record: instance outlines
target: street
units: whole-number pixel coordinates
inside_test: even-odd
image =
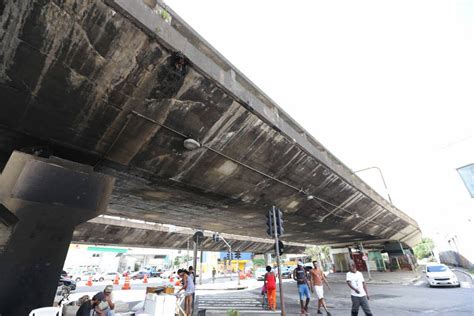
[[[417,315],[421,314],[444,315],[474,315],[474,290],[470,288],[430,288],[423,284],[417,286],[411,285],[400,285],[378,284],[368,286],[370,297],[369,304],[374,315]],[[261,302],[260,290],[256,290],[227,293],[221,293],[213,295],[208,294],[198,298],[201,302],[204,297],[207,306],[231,306],[233,302],[241,302],[250,303],[247,310],[255,310],[253,307],[255,302]],[[349,288],[343,283],[333,283],[330,290],[324,292],[332,315],[350,315],[351,304]],[[299,315],[299,298],[297,293],[296,284],[292,281],[284,282],[284,292],[287,315]],[[310,314],[315,316],[317,303],[314,299],[310,302]],[[223,311],[206,313],[212,315],[224,315]],[[258,315],[262,313],[257,311],[253,313],[246,313],[243,315]],[[359,314],[363,315],[362,309]],[[241,308],[245,307],[239,303]],[[279,303],[279,294],[277,299]]]
[[[455,272],[462,284],[462,288],[430,288],[427,283],[423,274],[417,274],[387,273],[374,274],[378,279],[368,282],[368,289],[370,296],[369,304],[374,315],[417,315],[421,314],[442,315],[474,315],[474,290],[470,277],[460,272]],[[240,284],[248,288],[243,290],[235,290],[237,283],[235,279],[231,281],[227,278],[217,278],[215,285],[208,279],[203,279],[203,286],[198,286],[197,295],[197,305],[199,309],[207,309],[207,315],[224,315],[227,310],[234,308],[240,311],[242,315],[276,314],[261,309],[262,299],[260,291],[263,282],[253,279],[242,280]],[[344,274],[329,274],[330,289],[325,288],[325,296],[332,315],[349,315],[351,306],[350,291],[344,281]],[[146,287],[160,284],[163,280],[152,278],[147,285],[139,281],[132,281],[132,290],[121,290],[121,286],[114,285],[114,299],[126,302],[132,306],[144,299],[144,291]],[[299,299],[295,282],[291,280],[284,280],[283,285],[287,315],[299,315]],[[107,282],[97,283],[90,287],[80,283],[71,298],[75,299],[85,294],[93,295],[94,293],[102,290]],[[310,315],[316,315],[316,301],[313,297],[310,303]],[[408,282],[408,277],[414,281]],[[360,315],[364,315],[361,309]],[[279,294],[277,300],[279,305]]]

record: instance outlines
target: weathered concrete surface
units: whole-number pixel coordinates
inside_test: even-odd
[[[14,152],[0,177],[0,202],[4,207],[3,212],[11,213],[13,227],[0,255],[0,293],[0,315],[21,316],[28,315],[32,309],[52,305],[58,283],[58,279],[70,244],[75,226],[97,216],[106,210],[114,182],[112,177],[94,172],[91,167],[52,157],[48,159],[22,153]],[[0,225],[0,236],[5,234]]]
[[[118,244],[131,247],[145,247],[179,249],[186,249],[193,246],[192,236],[196,231],[189,228],[145,222],[133,221],[125,219],[121,219],[101,216],[93,219],[76,227],[73,236],[73,241],[77,243],[98,244]],[[261,254],[274,251],[274,239],[254,238],[247,236],[224,233],[220,234],[232,246],[232,251],[250,252]],[[207,251],[227,251],[228,249],[224,242],[215,242],[211,239],[214,232],[208,231],[203,231],[204,239],[200,245],[200,249]],[[297,243],[286,242],[284,251],[287,253],[302,253],[308,245]]]
[[[98,170],[116,175],[118,182],[108,211],[111,215],[223,232],[265,237],[264,214],[273,203],[285,210],[286,233],[283,239],[297,242],[326,244],[375,239],[399,239],[412,247],[422,236],[416,222],[385,201],[300,127],[171,11],[171,19],[149,0],[146,4],[139,1],[57,0],[14,1],[7,0],[0,7],[0,100],[0,158],[6,159],[13,149],[42,145],[58,156],[92,165]],[[186,151],[182,143],[187,136],[199,140],[203,146],[198,150]],[[308,200],[308,194],[317,198]]]

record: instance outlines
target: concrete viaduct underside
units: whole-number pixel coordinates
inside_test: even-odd
[[[66,225],[68,233],[49,236],[59,247],[75,238],[102,239],[104,243],[120,243],[114,234],[102,234],[101,223],[91,222],[77,226],[102,214],[119,217],[266,239],[265,214],[273,204],[284,210],[285,226],[283,241],[306,244],[334,244],[374,240],[397,240],[411,247],[421,239],[421,232],[415,221],[382,198],[292,119],[183,21],[169,8],[152,0],[19,0],[0,1],[0,164],[5,167],[0,188],[0,239],[5,263],[11,259],[16,238],[27,237],[33,240],[45,229],[60,231]],[[200,146],[190,151],[184,147],[184,142],[191,139]],[[32,211],[42,203],[52,208],[44,207],[39,214]],[[54,218],[54,225],[50,222],[39,225],[46,218]],[[33,155],[31,159],[15,150]],[[135,242],[140,243],[143,236],[137,235]],[[6,285],[15,280],[1,279]],[[50,184],[49,190],[41,183]]]
[[[37,1],[4,1],[0,11],[1,62],[0,67],[0,149],[4,164],[13,150],[33,151],[40,148],[62,158],[93,166],[95,170],[116,177],[115,187],[106,213],[111,215],[228,233],[242,232],[250,236],[265,238],[265,213],[274,203],[285,211],[285,241],[320,244],[377,239],[398,239],[411,245],[419,239],[420,233],[417,223],[376,194],[335,157],[301,128],[168,8],[162,8],[153,1]],[[203,146],[190,152],[184,148],[183,141],[188,138],[197,139]]]

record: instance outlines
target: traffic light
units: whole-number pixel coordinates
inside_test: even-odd
[[[280,236],[284,234],[284,230],[283,225],[284,221],[283,220],[283,214],[281,210],[277,208],[275,209],[276,213],[276,221],[277,235]]]
[[[197,231],[193,236],[193,241],[198,244],[203,240],[204,236],[203,232],[201,231]]]
[[[220,241],[220,237],[218,233],[214,233],[212,237],[212,239],[214,242],[218,242]]]
[[[274,230],[273,226],[274,222],[273,215],[273,208],[269,210],[266,216],[267,233],[270,237],[274,237]]]
[[[280,239],[278,242],[279,252],[279,256],[281,256],[284,252],[284,245],[282,241]],[[275,243],[274,248],[275,254],[276,252],[276,245]]]
[[[241,257],[241,255],[240,251],[238,251],[235,253],[235,257],[238,261]]]

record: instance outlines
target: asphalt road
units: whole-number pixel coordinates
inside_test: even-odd
[[[422,283],[417,286],[411,285],[368,285],[370,297],[369,303],[374,315],[421,315],[425,314],[432,315],[474,315],[474,288],[429,288],[426,284]],[[245,315],[263,315],[257,309],[254,314],[250,311],[260,307],[255,303],[260,301],[260,295],[258,290],[227,293],[221,293],[214,295],[207,294],[199,299],[207,306],[231,306],[235,304],[248,311]],[[324,291],[332,315],[350,315],[351,304],[349,288],[343,283],[333,283],[330,290]],[[295,283],[292,281],[284,283],[285,300],[287,315],[299,315],[299,299]],[[316,315],[316,303],[314,299],[310,303],[310,315]],[[226,314],[217,312],[207,314],[213,315]],[[360,315],[364,315],[361,309]]]
[[[461,273],[456,272],[460,281],[465,283],[463,288],[429,288],[423,274],[418,282],[409,285],[395,284],[369,284],[370,306],[374,315],[421,315],[425,314],[432,315],[474,315],[474,290],[470,277]],[[246,312],[241,315],[262,315],[260,289],[260,284],[255,281],[251,290],[233,291],[197,291],[199,306],[208,309],[208,315],[225,315],[225,311],[233,307]],[[325,295],[332,315],[350,315],[351,304],[349,288],[342,282],[333,282],[330,290],[325,289]],[[288,279],[283,283],[287,315],[299,315],[299,299],[294,281]],[[145,287],[157,285],[152,278],[148,284],[144,284],[139,281],[132,281],[132,292],[140,292],[137,297],[142,298]],[[79,286],[75,293],[96,292],[103,290],[105,283],[99,284],[95,283],[93,287]],[[315,299],[310,302],[310,315],[316,315]],[[114,292],[122,292],[121,286],[114,286]],[[219,311],[210,311],[219,306],[223,308]],[[363,315],[362,310],[359,315]]]

